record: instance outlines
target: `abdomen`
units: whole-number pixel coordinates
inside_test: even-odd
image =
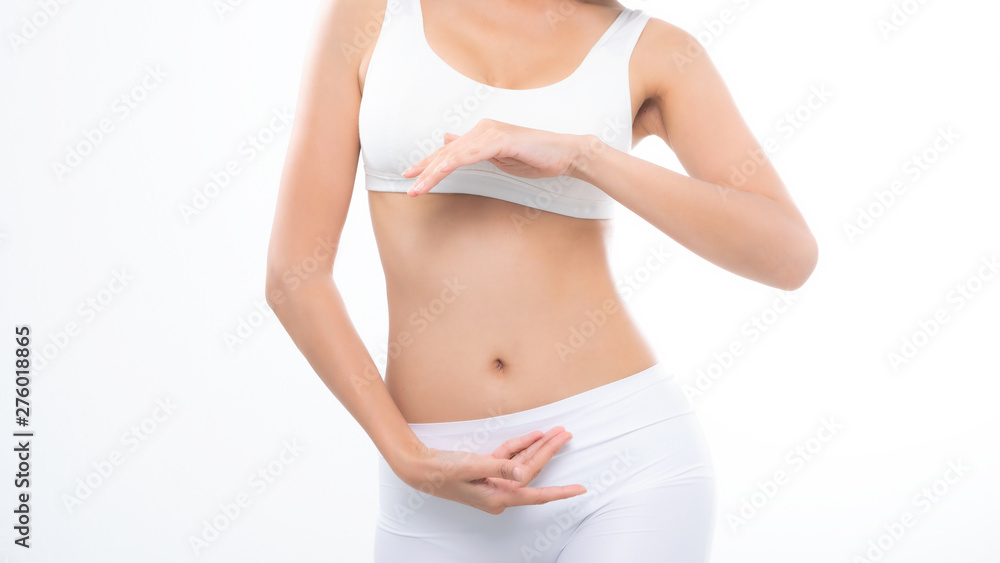
[[[408,422],[435,422],[484,418],[539,406],[641,371],[656,361],[615,290],[606,255],[607,220],[576,219],[478,195],[430,193],[414,198],[398,193],[368,192],[374,230],[386,278],[389,314],[389,352],[385,380],[394,399]]]

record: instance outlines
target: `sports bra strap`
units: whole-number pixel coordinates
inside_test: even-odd
[[[650,15],[643,10],[626,9],[628,13],[623,16],[624,18],[619,28],[608,41],[608,47],[614,55],[619,55],[627,61],[630,58],[638,39],[650,17]]]

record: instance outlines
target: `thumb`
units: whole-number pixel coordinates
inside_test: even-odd
[[[490,477],[499,478],[521,482],[525,476],[525,471],[522,465],[511,460],[506,460],[490,459],[486,461],[489,465],[483,468],[487,470],[485,477]]]

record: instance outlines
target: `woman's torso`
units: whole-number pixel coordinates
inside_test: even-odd
[[[459,193],[431,193],[413,199],[404,193],[368,192],[373,226],[386,279],[389,314],[389,334],[386,384],[408,422],[434,422],[486,418],[543,405],[636,373],[657,362],[619,295],[606,257],[610,220],[569,217],[498,199]],[[449,63],[458,59],[463,45],[446,41],[452,25],[463,25],[466,34],[477,35],[466,26],[471,14],[449,20],[426,0],[424,6],[426,39]],[[563,53],[595,43],[585,30],[608,27],[609,9],[580,5],[578,32]],[[566,76],[580,59],[561,55],[561,68],[550,68],[549,80],[537,73],[520,74],[517,84],[547,84]],[[500,59],[497,48],[467,47],[490,62]],[[642,92],[633,79],[631,107],[633,118],[642,102]],[[359,80],[364,84],[368,55],[359,68]],[[534,62],[541,59],[536,55],[524,59]],[[513,74],[500,75],[514,82]]]

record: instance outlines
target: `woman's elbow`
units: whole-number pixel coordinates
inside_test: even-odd
[[[785,246],[786,251],[781,262],[782,266],[777,269],[777,274],[772,285],[777,288],[787,291],[793,291],[801,288],[811,276],[814,271],[818,261],[818,245],[816,239],[809,230],[805,228],[803,232],[794,237],[790,243]]]
[[[280,273],[280,269],[276,268],[270,262],[267,264],[264,284],[265,301],[274,312],[287,301],[287,293],[282,283]]]
[[[308,253],[294,253],[300,258],[294,259],[287,259],[292,253],[284,253],[282,258],[268,258],[265,277],[265,299],[269,306],[275,311],[281,306],[294,298],[297,293],[301,293],[302,288],[320,284],[332,283],[332,278],[334,251],[320,244],[315,251]]]
[[[264,283],[265,299],[271,310],[277,312],[280,307],[287,302],[297,287],[302,284],[294,275],[295,270],[287,259],[276,259],[269,256],[267,263]]]

